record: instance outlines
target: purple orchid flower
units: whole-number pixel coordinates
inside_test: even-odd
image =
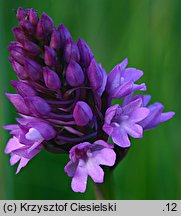
[[[67,28],[61,23],[58,28],[55,27],[52,19],[45,13],[39,18],[37,12],[33,8],[25,10],[22,7],[18,8],[16,16],[20,24],[12,29],[13,33],[15,37],[16,41],[10,43],[9,50],[10,55],[9,60],[17,76],[18,81],[12,80],[11,83],[17,93],[13,94],[5,94],[15,107],[18,113],[22,118],[17,118],[18,124],[3,127],[8,130],[13,137],[9,141],[5,149],[5,153],[11,155],[10,162],[13,165],[20,161],[17,171],[17,173],[37,154],[43,149],[53,153],[64,153],[69,154],[70,161],[65,168],[65,172],[72,177],[72,189],[77,192],[84,192],[86,188],[87,177],[90,176],[96,184],[104,182],[104,167],[99,167],[103,165],[115,167],[120,161],[120,154],[122,158],[126,155],[125,152],[131,145],[128,135],[137,138],[142,138],[144,130],[150,129],[167,120],[173,117],[173,112],[162,113],[163,105],[158,102],[148,106],[149,96],[142,96],[135,94],[138,90],[145,91],[147,86],[144,83],[140,84],[135,84],[143,74],[143,71],[133,68],[127,68],[128,60],[127,58],[113,68],[111,72],[107,75],[105,69],[96,60],[89,46],[80,37],[76,43]],[[120,99],[121,97],[123,102],[121,106],[117,104],[112,106],[113,99]],[[115,145],[108,144],[108,139],[110,135]]]
[[[53,139],[56,135],[56,133],[52,126],[33,118],[26,118],[22,119],[17,119],[17,121],[21,124],[14,125],[10,125],[4,126],[4,129],[9,130],[11,130],[10,134],[14,137],[10,139],[5,149],[5,153],[7,154],[11,154],[10,162],[12,166],[20,160],[20,162],[16,173],[18,173],[22,167],[26,166],[30,159],[32,159],[35,155],[39,153],[43,147],[42,143],[43,143],[44,140],[49,140]]]
[[[147,105],[149,102],[151,98],[151,96],[150,95],[147,95],[143,96],[143,106],[148,108],[149,110],[150,111],[148,116],[140,122],[139,123],[143,128],[145,130],[153,129],[154,128],[158,125],[164,122],[169,120],[170,119],[175,115],[175,112],[170,112],[162,113],[164,107],[161,103],[157,102],[148,106]]]
[[[112,146],[102,140],[98,140],[92,144],[88,142],[81,143],[73,147],[70,151],[70,162],[66,165],[64,169],[68,176],[72,177],[72,182],[71,184],[73,191],[78,192],[85,192],[87,183],[87,179],[89,175],[95,183],[102,183],[104,180],[104,172],[100,165],[113,166],[115,162],[116,159],[116,155],[112,148],[114,147]]]
[[[135,82],[143,75],[143,72],[140,70],[133,68],[126,68],[126,67],[128,63],[128,59],[126,58],[119,64],[112,69],[112,70],[109,74],[107,80],[106,90],[110,98],[111,99],[116,98],[118,99],[124,97],[133,92],[137,90],[141,90],[144,91],[146,90],[146,86],[144,83],[140,84],[139,85],[134,83]]]
[[[142,138],[143,133],[143,129],[139,124],[139,122],[147,117],[149,113],[149,109],[141,107],[142,103],[142,99],[138,99],[131,102],[125,106],[121,107],[117,104],[107,109],[105,116],[105,124],[103,125],[103,129],[113,140],[113,142],[121,147],[125,148],[130,146],[130,141],[128,137],[128,135],[129,135],[135,138]]]
[[[149,109],[149,113],[148,116],[139,122],[139,126],[140,124],[144,130],[147,130],[155,128],[155,127],[164,122],[167,121],[172,118],[175,114],[175,112],[168,112],[164,113],[162,112],[164,108],[163,104],[162,104],[159,102],[154,103],[150,105],[148,105],[151,99],[151,95],[139,95],[139,94],[133,97],[131,93],[130,95],[126,96],[123,101],[123,106],[125,106],[129,103],[137,99],[143,100],[142,101],[142,107],[145,107]]]
[[[11,154],[10,160],[10,164],[13,165],[15,165],[19,160],[19,164],[16,173],[17,175],[21,169],[21,168],[25,167],[30,160],[37,154],[40,152],[43,147],[42,145],[37,146],[36,148],[29,151],[30,147],[29,145],[21,144],[17,138],[15,137],[14,137],[9,140],[5,149],[5,153],[7,154]]]

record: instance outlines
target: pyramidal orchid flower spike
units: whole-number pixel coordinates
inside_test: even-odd
[[[13,31],[16,41],[12,42],[8,49],[10,53],[9,60],[17,76],[18,80],[12,80],[11,83],[17,93],[13,94],[6,93],[6,96],[15,107],[20,117],[16,119],[18,124],[4,126],[4,129],[9,130],[13,137],[9,140],[5,149],[5,153],[10,155],[10,164],[13,165],[19,162],[17,173],[34,157],[44,149],[52,153],[69,154],[70,161],[66,165],[64,170],[68,176],[72,177],[72,189],[76,192],[85,192],[88,176],[90,176],[95,183],[104,183],[104,172],[106,166],[113,168],[117,165],[126,154],[127,150],[131,147],[130,137],[137,138],[142,138],[145,130],[151,129],[173,117],[174,112],[169,112],[163,113],[164,106],[160,103],[156,103],[148,105],[151,96],[138,94],[138,91],[144,92],[147,89],[144,83],[137,83],[143,74],[141,70],[127,67],[128,63],[127,58],[113,68],[111,72],[107,75],[105,70],[96,60],[89,46],[81,38],[74,42],[67,28],[62,24],[56,29],[51,18],[44,13],[39,19],[37,12],[33,9],[24,10],[21,6],[17,11],[16,16],[19,21],[19,25],[13,28]],[[113,105],[114,99],[121,99],[122,103]],[[113,143],[108,142],[112,138]]]

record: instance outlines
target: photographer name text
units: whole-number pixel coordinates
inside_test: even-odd
[[[115,212],[117,211],[117,207],[115,202],[113,203],[109,202],[105,203],[106,202],[102,203],[102,202],[98,204],[93,202],[89,204],[83,204],[79,202],[75,202],[69,203],[71,202],[57,203],[57,202],[53,204],[30,204],[27,202],[22,202],[18,203],[14,203],[8,204],[10,203],[4,203],[3,208],[4,213],[13,212],[11,213],[22,212],[34,212],[38,213],[47,212],[64,212],[68,211],[77,212],[107,212]]]

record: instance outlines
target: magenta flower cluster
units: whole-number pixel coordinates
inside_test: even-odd
[[[5,94],[15,107],[20,117],[16,119],[18,124],[4,126],[4,128],[11,131],[10,133],[13,137],[9,140],[5,149],[5,153],[11,155],[10,164],[13,165],[19,162],[17,173],[35,156],[44,149],[50,152],[57,153],[69,153],[70,161],[65,167],[65,171],[72,179],[72,189],[76,192],[84,192],[86,189],[87,179],[89,175],[95,183],[102,183],[104,180],[104,166],[112,167],[119,163],[124,154],[131,144],[129,137],[142,138],[144,130],[153,128],[171,118],[175,114],[172,112],[162,113],[164,106],[160,103],[156,103],[149,105],[150,95],[134,94],[138,91],[145,91],[147,86],[143,83],[139,84],[136,83],[143,74],[143,71],[133,68],[127,68],[128,63],[128,59],[124,60],[119,64],[107,75],[105,70],[96,60],[89,46],[81,39],[76,42],[74,42],[67,28],[62,24],[56,29],[51,18],[44,13],[39,19],[37,12],[33,9],[24,10],[21,6],[17,11],[16,16],[20,24],[12,29],[16,40],[10,43],[9,49],[10,55],[9,60],[18,77],[17,81],[12,80],[11,83],[17,94]],[[113,99],[122,99],[122,105],[112,105]],[[114,144],[108,143],[111,137]]]

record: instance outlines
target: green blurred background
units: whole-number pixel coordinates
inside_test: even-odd
[[[165,111],[175,110],[176,115],[173,119],[151,131],[145,132],[144,139],[138,140],[133,140],[131,149],[128,155],[115,171],[115,182],[114,187],[116,192],[115,199],[181,199],[181,117],[181,100],[180,91],[181,73],[180,69],[181,55],[181,0],[175,0],[67,0],[0,0],[0,108],[0,119],[1,125],[12,123],[17,115],[14,108],[4,96],[4,92],[14,92],[9,83],[11,79],[16,79],[15,74],[8,61],[8,54],[7,47],[12,40],[14,40],[11,29],[17,22],[13,9],[17,9],[19,6],[35,8],[40,14],[44,11],[55,20],[56,27],[59,23],[63,23],[67,26],[75,40],[79,37],[83,38],[90,46],[96,57],[98,62],[101,62],[106,70],[110,71],[113,66],[118,63],[126,57],[129,57],[129,66],[137,67],[145,72],[142,81],[147,83],[148,93],[152,94],[152,101],[161,101],[165,106]],[[10,167],[9,162],[9,156],[3,154],[5,145],[9,137],[6,131],[0,130],[0,136],[1,140],[0,147],[0,199],[94,199],[93,184],[89,181],[86,194],[72,193],[70,186],[70,178],[64,173],[63,169],[69,158],[63,155],[54,155],[44,151],[38,155],[17,175],[15,175],[15,167]]]

